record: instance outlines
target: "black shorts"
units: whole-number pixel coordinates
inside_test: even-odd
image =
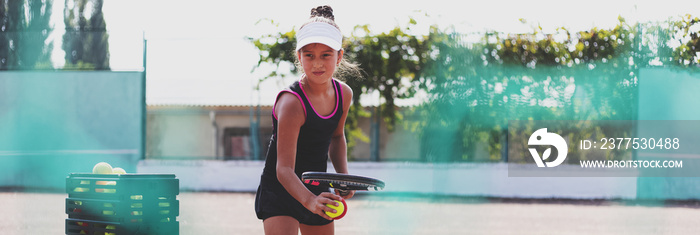
[[[332,220],[328,220],[318,215],[313,213],[307,209],[298,201],[294,198],[285,190],[274,190],[273,187],[267,187],[262,184],[258,187],[255,202],[255,209],[257,217],[262,220],[276,216],[289,216],[296,219],[301,224],[318,226],[322,225],[326,225],[332,222]]]

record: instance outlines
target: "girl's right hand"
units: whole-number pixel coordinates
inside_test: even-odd
[[[324,192],[310,200],[309,200],[305,206],[308,210],[328,220],[334,220],[325,213],[327,211],[333,213],[337,211],[325,205],[330,204],[336,206],[340,206],[333,200],[337,200],[339,201],[343,199],[339,196],[328,192]]]

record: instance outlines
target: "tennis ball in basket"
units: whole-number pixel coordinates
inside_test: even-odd
[[[343,218],[347,211],[347,205],[345,201],[343,200],[339,201],[337,200],[333,200],[339,204],[337,207],[331,204],[326,204],[326,206],[336,210],[336,213],[332,213],[327,211],[325,212],[327,215],[335,220],[337,220]]]
[[[112,169],[112,174],[126,174],[126,172],[123,168],[117,167]]]
[[[101,163],[97,163],[93,168],[93,174],[112,174],[113,170],[111,165],[105,162],[99,162]]]
[[[84,222],[77,222],[77,225],[85,227],[88,227],[89,226],[88,223]],[[79,234],[87,234],[87,231],[85,230],[80,230]]]

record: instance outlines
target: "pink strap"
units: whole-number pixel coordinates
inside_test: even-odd
[[[304,102],[298,93],[295,92],[290,90],[283,90],[279,92],[276,98],[275,104],[273,105],[273,109],[272,113],[274,118],[277,119],[278,119],[276,115],[275,109],[277,102],[282,94],[285,92],[291,93],[292,94],[296,96],[300,102],[304,111],[305,117],[306,115],[306,110]]]

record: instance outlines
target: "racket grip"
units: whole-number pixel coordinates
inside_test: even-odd
[[[340,196],[345,196],[349,195],[349,191],[348,190],[336,189],[334,189],[338,191]]]

